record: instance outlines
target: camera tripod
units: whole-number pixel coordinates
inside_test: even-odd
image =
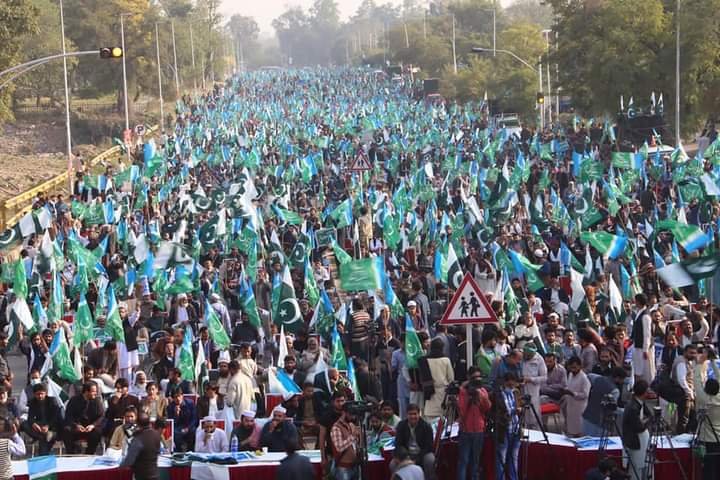
[[[653,410],[653,414],[648,425],[649,437],[650,435],[645,462],[645,480],[654,480],[654,466],[658,464],[669,463],[675,463],[679,470],[683,480],[687,480],[687,475],[684,468],[674,447],[671,437],[667,432],[670,431],[669,425],[662,417],[660,407],[656,406]],[[673,458],[672,460],[664,461],[657,461],[656,457],[658,441],[662,441],[662,437],[666,440],[670,448]]]
[[[714,442],[720,444],[720,436],[714,425],[709,417],[706,409],[698,409],[696,413],[697,423],[697,427],[693,435],[693,438],[690,444],[693,454],[702,461],[704,467],[705,457],[712,456],[718,456],[720,453],[706,453],[704,442],[700,440],[700,436],[704,430],[707,431],[709,430],[714,438]],[[693,469],[695,464],[693,462]]]
[[[443,411],[438,422],[437,430],[433,446],[433,450],[435,457],[434,469],[437,469],[439,463],[441,442],[443,437],[451,435],[452,427],[458,417],[457,402],[458,395],[454,393],[449,393],[446,389],[442,403]]]
[[[519,456],[522,461],[522,469],[519,478],[526,480],[528,477],[528,467],[530,438],[526,424],[528,415],[532,414],[542,434],[544,443],[551,447],[550,441],[539,414],[530,400],[528,395],[522,397],[522,405],[521,410],[518,414],[519,423],[517,432],[513,432],[513,435],[519,436],[520,446],[521,452]],[[508,470],[508,463],[511,459],[510,458],[500,459],[499,454],[497,450],[500,443],[500,439],[497,434],[497,430],[494,430],[495,456],[495,460],[503,460],[495,464],[501,469],[500,474],[501,478],[504,478],[505,474]],[[547,450],[554,455],[552,447]]]
[[[604,405],[603,410],[602,429],[598,447],[598,454],[599,460],[606,458],[610,458],[610,456],[607,452],[607,448],[609,444],[609,438],[613,432],[619,435],[621,431],[618,424],[617,413],[617,406],[615,403],[614,409],[612,405]],[[620,454],[621,461],[626,458],[628,463],[629,469],[634,474],[634,478],[640,479],[641,477],[630,455],[626,455],[623,447]]]

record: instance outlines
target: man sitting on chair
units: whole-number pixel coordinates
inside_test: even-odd
[[[101,439],[101,426],[104,419],[104,408],[101,400],[98,396],[98,388],[96,383],[91,382],[83,384],[82,393],[70,399],[66,408],[65,425],[63,431],[64,440],[67,453],[72,454],[78,453],[74,443],[80,440],[85,440],[87,444],[86,454],[94,454]]]
[[[109,448],[117,450],[126,451],[132,439],[132,437],[136,428],[137,410],[134,406],[128,406],[125,411],[123,419],[123,424],[116,427],[110,439]]]
[[[63,419],[58,405],[56,399],[47,395],[47,385],[40,383],[33,386],[33,396],[28,403],[28,416],[26,421],[22,425],[22,431],[34,440],[37,440],[39,444],[39,455],[47,455],[51,450],[58,433],[58,427]]]
[[[199,453],[220,453],[229,451],[228,440],[225,431],[216,427],[215,422],[215,418],[211,416],[207,416],[202,419],[200,427],[197,429],[195,441],[195,451]]]

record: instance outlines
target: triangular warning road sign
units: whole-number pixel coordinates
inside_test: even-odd
[[[466,273],[456,292],[450,302],[440,322],[445,325],[462,324],[491,323],[499,322],[485,295],[470,274]]]
[[[372,170],[372,166],[366,154],[361,150],[356,156],[353,161],[349,166],[348,170],[353,171],[363,171]]]

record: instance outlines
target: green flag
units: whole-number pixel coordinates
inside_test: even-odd
[[[291,252],[290,251],[289,261],[290,265],[297,268],[298,267],[305,265],[307,257],[307,251],[310,238],[305,234],[301,234],[295,244]]]
[[[185,328],[183,343],[181,346],[181,350],[178,359],[177,367],[181,374],[182,379],[191,382],[195,379],[195,373],[194,356],[192,346],[191,328]]]
[[[419,358],[424,355],[422,345],[413,323],[408,314],[405,314],[405,344],[404,348],[406,359],[406,364],[408,368],[417,368]]]
[[[205,322],[208,328],[209,334],[213,341],[221,350],[225,350],[229,348],[231,341],[217,313],[206,299],[205,306]]]
[[[682,223],[678,221],[668,220],[664,220],[657,222],[655,230],[670,230],[678,243],[685,249],[687,253],[692,253],[699,249],[704,247],[709,243],[710,239],[708,235],[701,229],[697,226]]]
[[[632,152],[612,152],[611,157],[611,162],[614,167],[624,169],[629,169],[633,167],[635,154]]]
[[[80,377],[75,370],[70,354],[70,350],[66,341],[64,331],[62,328],[56,332],[48,352],[52,358],[53,370],[57,376],[71,382],[75,382],[80,380]]]
[[[304,267],[304,289],[305,297],[308,301],[310,305],[316,305],[320,299],[320,295],[319,291],[312,269],[310,265],[309,260],[306,259]]]
[[[24,261],[21,257],[20,259],[15,262],[13,280],[13,290],[17,298],[22,298],[24,301],[27,297],[28,291],[26,271]]]
[[[341,338],[337,329],[337,324],[335,324],[333,328],[332,336],[331,353],[330,363],[331,367],[341,370],[347,370],[347,362],[344,347]]]
[[[279,326],[284,326],[286,331],[296,332],[303,324],[302,319],[291,276],[289,267],[286,265],[281,275],[273,288],[273,321]]]
[[[454,249],[452,243],[449,243],[448,249],[447,264],[448,265],[447,280],[448,286],[454,289],[458,289],[463,278],[463,272],[461,266]]]
[[[116,341],[124,342],[124,332],[117,302],[114,290],[112,284],[107,287],[108,310],[105,327],[105,333]]]
[[[342,289],[346,291],[355,291],[374,290],[383,288],[385,274],[383,257],[372,257],[349,262],[340,265],[340,278]]]
[[[76,347],[80,347],[86,342],[93,339],[93,334],[94,324],[91,312],[86,299],[84,292],[80,292],[79,301],[75,318],[73,325],[73,342]]]
[[[331,241],[332,249],[337,261],[341,265],[352,262],[352,258],[344,249],[339,246],[334,238]]]
[[[594,180],[598,180],[603,177],[604,169],[602,163],[595,160],[588,156],[583,159],[580,169],[579,180],[584,183],[588,183]]]
[[[598,231],[594,232],[582,232],[580,236],[582,241],[591,245],[601,254],[606,257],[613,259],[617,258],[625,252],[628,240],[626,236],[618,236],[602,231]]]

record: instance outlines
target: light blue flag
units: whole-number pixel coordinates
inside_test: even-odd
[[[56,478],[57,474],[57,458],[53,455],[49,455],[47,456],[41,456],[29,458],[27,461],[28,476],[30,480],[48,480]]]
[[[301,394],[302,392],[300,388],[283,369],[272,367],[268,371],[268,380],[270,393],[282,395],[285,400],[292,398],[293,396]]]

